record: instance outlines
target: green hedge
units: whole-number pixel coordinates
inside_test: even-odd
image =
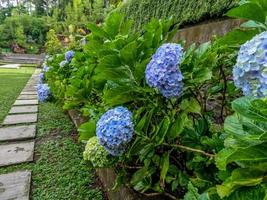
[[[195,23],[208,18],[222,16],[227,10],[235,5],[240,0],[128,0],[127,3],[121,4],[123,5],[117,9],[121,12],[125,14],[127,19],[134,19],[134,30],[136,31],[141,30],[141,27],[148,22],[151,18],[155,18],[159,19],[174,16],[175,22],[183,25],[186,24]]]

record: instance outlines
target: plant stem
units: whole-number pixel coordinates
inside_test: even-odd
[[[226,97],[227,87],[227,78],[223,69],[223,66],[220,66],[221,75],[222,75],[224,83],[224,87],[222,93],[222,102],[220,115],[221,119],[222,124],[224,120],[224,109]]]
[[[162,193],[164,194],[156,193],[143,193],[144,195],[148,197],[152,197],[157,196],[164,195],[170,198],[170,199],[177,200],[179,199],[174,196],[168,193]]]
[[[216,155],[212,154],[211,154],[201,150],[192,148],[190,147],[185,146],[177,144],[170,144],[164,143],[163,145],[167,146],[176,147],[180,149],[181,149],[192,152],[199,153],[212,158]]]

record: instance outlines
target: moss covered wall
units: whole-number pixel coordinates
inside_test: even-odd
[[[129,0],[117,9],[125,14],[127,19],[134,19],[134,30],[137,31],[152,18],[156,18],[159,19],[173,16],[176,23],[178,23],[182,25],[195,23],[213,17],[218,17],[223,15],[227,10],[235,5],[240,0]]]

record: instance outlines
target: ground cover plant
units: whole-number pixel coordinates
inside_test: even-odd
[[[34,68],[30,67],[23,67],[19,69],[0,69],[0,111],[1,109],[0,116],[0,122],[2,121],[7,114],[13,104],[21,91],[34,71]]]
[[[38,129],[35,148],[35,157],[33,163],[16,165],[0,169],[1,174],[25,169],[32,171],[32,185],[31,198],[38,200],[72,199],[89,199],[102,200],[103,198],[100,186],[95,183],[95,179],[94,172],[88,168],[87,164],[82,159],[83,145],[77,143],[77,139],[72,122],[63,111],[60,106],[53,103],[43,103],[39,105],[39,119],[37,125]]]
[[[164,199],[239,199],[266,199],[266,185],[265,181],[266,167],[265,141],[266,129],[266,62],[266,47],[267,41],[266,30],[266,2],[261,0],[241,1],[239,6],[229,11],[228,16],[250,20],[242,25],[242,29],[237,29],[220,38],[215,38],[211,41],[198,46],[194,44],[185,50],[183,42],[179,44],[171,43],[172,36],[176,31],[173,20],[153,20],[146,25],[140,33],[131,33],[133,21],[124,21],[124,17],[116,13],[111,14],[101,26],[87,25],[91,32],[86,38],[87,43],[76,47],[64,54],[50,55],[46,59],[44,79],[48,84],[53,97],[64,104],[64,109],[78,109],[89,120],[79,128],[81,141],[88,141],[83,156],[94,168],[111,167],[118,173],[116,185],[124,184],[147,196],[157,196],[162,195]]]

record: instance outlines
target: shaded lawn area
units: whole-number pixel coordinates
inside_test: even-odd
[[[41,103],[39,106],[39,110],[37,128],[38,128],[35,146],[35,154],[33,163],[29,163],[0,168],[0,174],[26,169],[32,171],[31,199],[36,200],[59,200],[63,199],[70,200],[103,200],[103,194],[100,186],[96,183],[96,179],[94,171],[88,167],[85,161],[83,161],[83,156],[84,144],[78,143],[77,140],[77,133],[75,132],[75,128],[67,115],[63,111],[60,106],[53,103]]]
[[[14,102],[26,84],[28,80],[31,76],[35,68],[31,67],[22,67],[19,69],[0,69],[0,123],[2,122],[5,116],[6,116]]]

